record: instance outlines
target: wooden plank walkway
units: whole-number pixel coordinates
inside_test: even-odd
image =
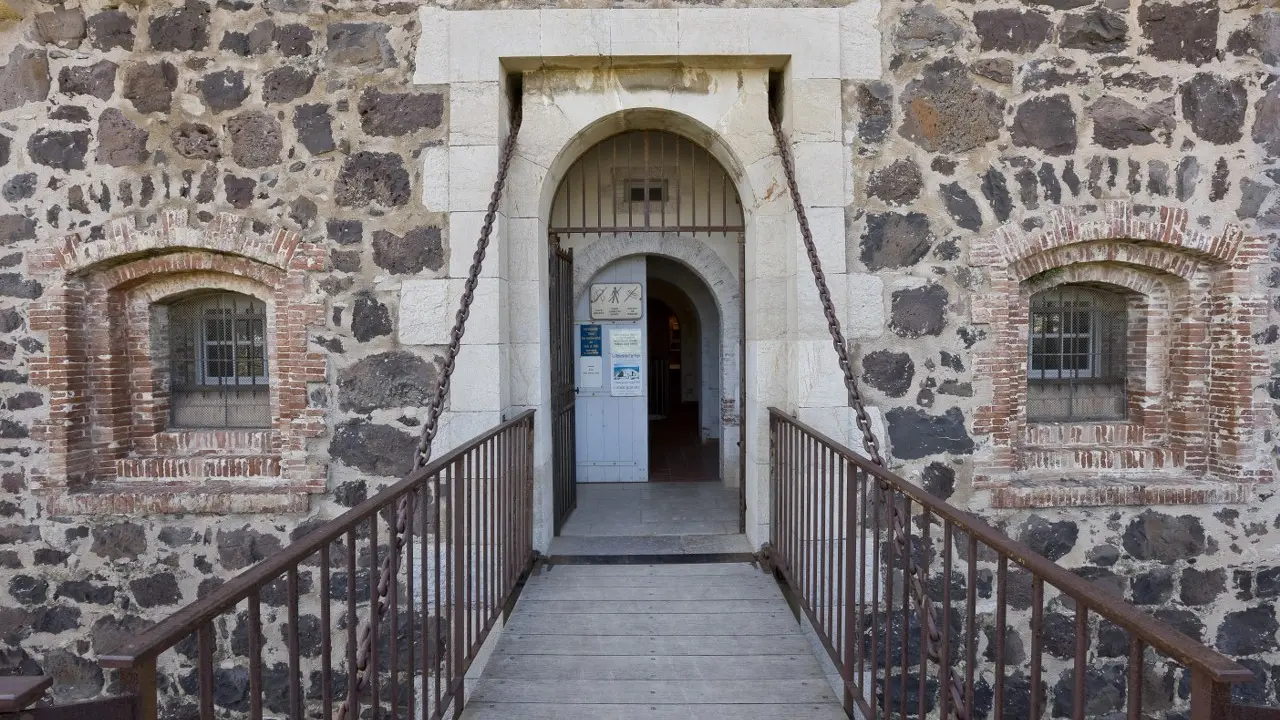
[[[782,718],[801,720],[844,720],[845,715],[774,579],[747,564],[681,565],[564,565],[551,567],[530,578],[493,655],[463,714],[464,720],[760,720]]]

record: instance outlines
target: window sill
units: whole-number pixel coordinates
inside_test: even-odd
[[[136,480],[98,483],[86,489],[47,489],[38,492],[49,515],[127,515],[304,513],[310,510],[310,495],[326,492],[323,481],[309,483],[271,479],[260,479],[252,481],[191,480],[185,481],[142,481]]]
[[[971,507],[1006,509],[1172,505],[1243,504],[1254,501],[1256,483],[1223,481],[1156,473],[1099,477],[1083,477],[1041,472],[1033,474],[1026,473],[1010,476],[981,476],[974,479],[975,497]]]

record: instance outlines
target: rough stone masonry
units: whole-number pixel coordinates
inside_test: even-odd
[[[406,471],[443,348],[402,346],[397,340],[399,283],[407,277],[441,277],[452,253],[470,253],[473,237],[448,238],[446,217],[421,210],[421,152],[467,118],[448,118],[448,88],[412,85],[418,5],[400,2],[287,0],[4,0],[0,17],[0,573],[0,673],[51,673],[60,700],[89,698],[114,689],[93,656],[206,592]],[[1246,664],[1258,677],[1241,698],[1261,705],[1280,701],[1280,505],[1272,480],[1280,397],[1280,7],[1272,0],[883,0],[878,18],[885,72],[877,81],[843,83],[843,116],[856,193],[845,214],[847,266],[883,277],[888,320],[880,335],[858,340],[859,373],[886,419],[893,465],[934,493],[980,514],[1029,546]],[[1218,238],[1239,226],[1223,282],[1205,289],[1206,307],[1230,332],[1181,348],[1223,377],[1222,416],[1247,417],[1261,435],[1241,435],[1261,459],[1222,464],[1230,471],[1160,459],[1179,478],[1192,475],[1202,489],[1134,499],[1122,492],[1119,465],[1085,466],[1078,448],[1043,444],[1008,450],[1014,464],[1033,458],[1080,484],[1042,496],[1000,479],[1002,389],[1017,323],[984,300],[1018,292],[1018,274],[991,249],[1030,243],[1046,228],[1096,237],[1106,252],[1077,260],[1113,274],[1145,262],[1103,242],[1109,227]],[[198,271],[233,275],[257,272],[295,346],[278,369],[295,377],[272,435],[234,438],[238,454],[259,459],[253,468],[212,468],[195,452],[135,438],[131,418],[115,418],[110,442],[92,434],[94,420],[71,399],[90,391],[57,374],[58,365],[95,368],[84,347],[116,337],[88,326],[82,296],[133,308],[132,285],[154,275],[182,290]],[[1120,710],[1124,635],[1102,629],[1093,646],[1100,668],[1089,676],[1092,713]],[[95,496],[72,492],[132,473],[186,489],[162,500],[133,490]],[[1045,637],[1047,653],[1064,660],[1074,652],[1069,618],[1051,607]],[[240,709],[248,691],[244,673],[218,669],[218,705]],[[237,498],[234,482],[191,488],[216,473],[268,479],[273,492]],[[191,680],[189,646],[165,695],[178,707]],[[280,638],[271,637],[267,684],[284,682]],[[569,1],[558,5],[638,8],[676,3]],[[305,615],[303,649],[315,655],[318,618]],[[1186,696],[1185,677],[1169,678],[1170,707]],[[218,631],[244,646],[242,620]],[[448,9],[485,9],[489,2],[452,0]],[[1176,255],[1204,263],[1215,245]],[[746,8],[748,0],[680,4]],[[1120,443],[1148,463],[1162,454]],[[1242,421],[1227,420],[1213,432],[1233,436]],[[272,623],[284,600],[264,597]],[[91,442],[107,443],[101,454],[76,453]],[[189,254],[167,263],[157,247]],[[122,322],[119,337],[147,330]],[[511,0],[502,7],[557,5]]]

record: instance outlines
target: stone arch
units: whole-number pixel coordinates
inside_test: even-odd
[[[741,337],[738,308],[741,296],[737,279],[715,252],[705,245],[675,233],[635,233],[634,235],[606,237],[588,246],[575,256],[574,269],[574,292],[575,302],[581,298],[592,278],[607,265],[622,258],[638,255],[659,255],[676,261],[687,267],[705,283],[715,298],[720,313],[725,346]]]

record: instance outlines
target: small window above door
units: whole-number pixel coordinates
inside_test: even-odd
[[[631,203],[662,203],[668,200],[668,182],[663,179],[636,180],[626,180],[625,196]]]

